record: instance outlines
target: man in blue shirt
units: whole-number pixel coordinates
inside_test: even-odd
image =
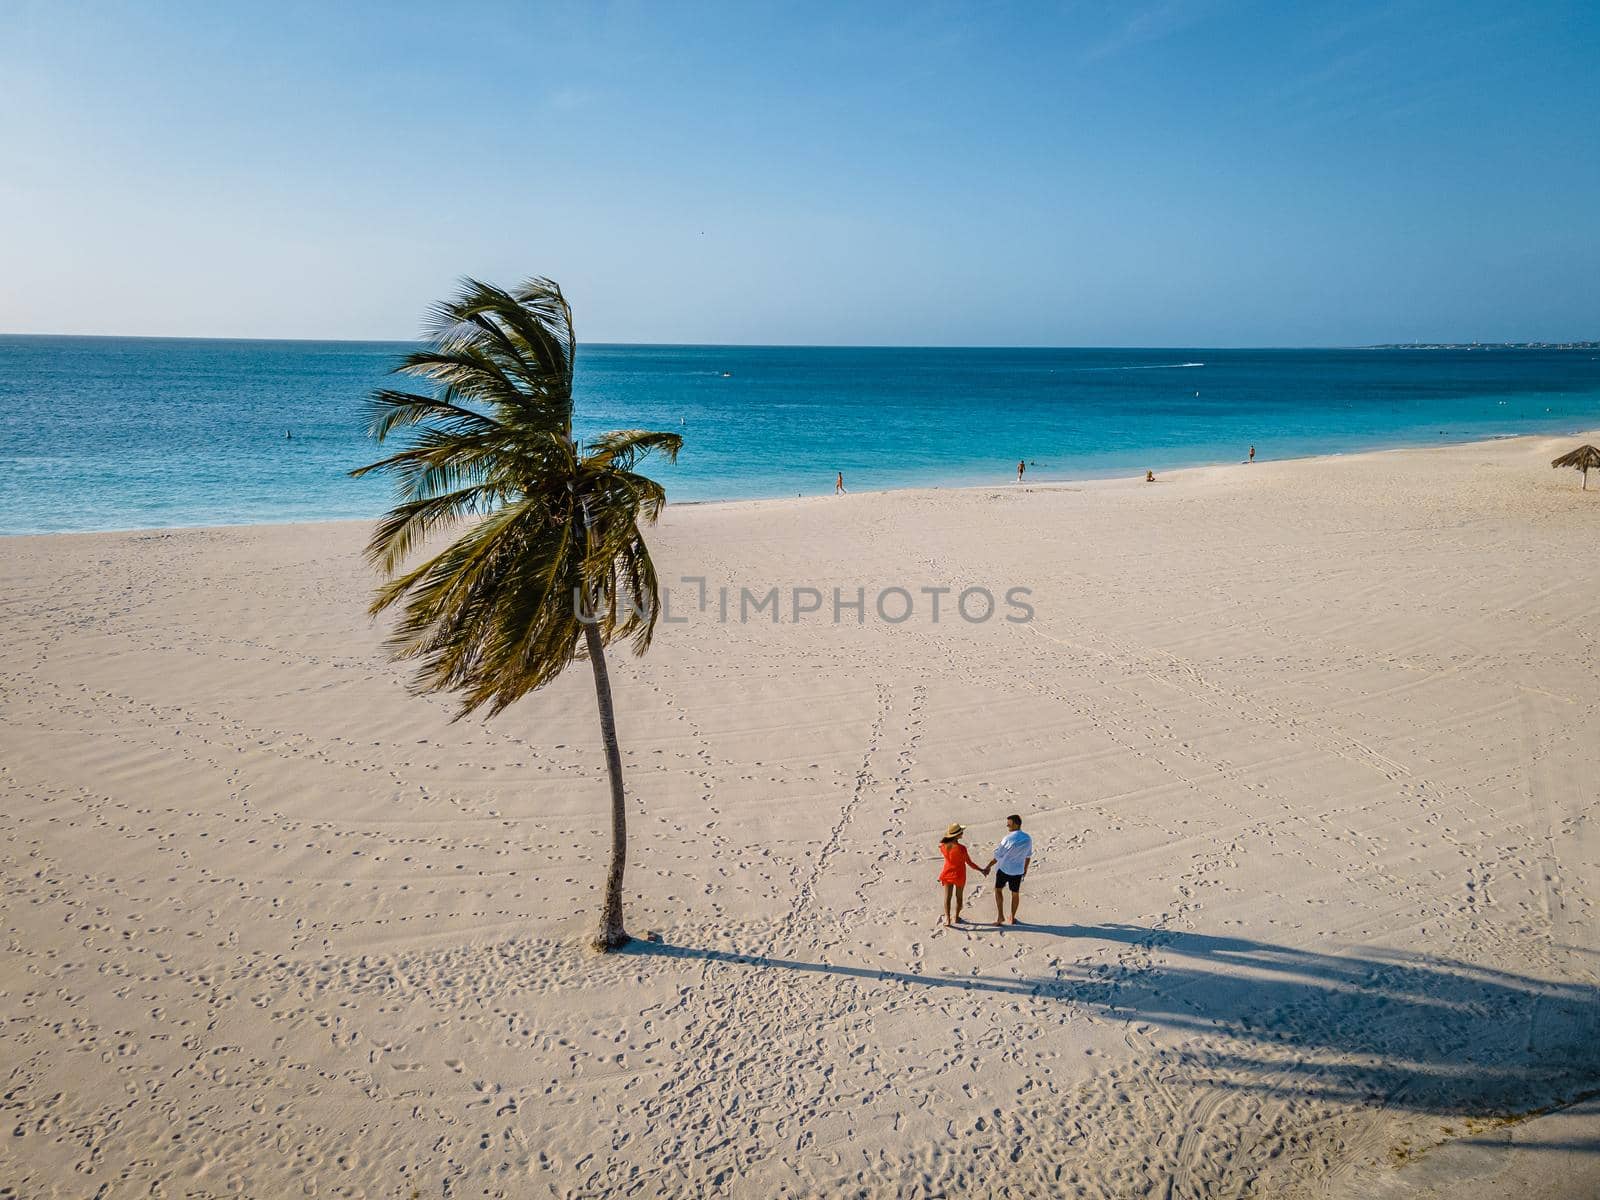
[[[995,893],[997,912],[996,925],[1005,924],[1003,889],[1009,887],[1011,894],[1011,924],[1016,925],[1020,886],[1032,857],[1032,843],[1030,835],[1022,831],[1021,816],[1012,815],[1007,818],[1008,832],[998,845],[988,866],[995,868]]]

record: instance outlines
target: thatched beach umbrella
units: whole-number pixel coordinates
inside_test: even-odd
[[[1568,467],[1581,470],[1583,474],[1583,490],[1587,489],[1587,474],[1590,469],[1600,470],[1600,449],[1587,444],[1552,461],[1552,468],[1561,468]]]

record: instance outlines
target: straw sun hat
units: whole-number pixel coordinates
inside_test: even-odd
[[[945,836],[947,838],[957,838],[963,835],[964,831],[964,826],[959,823],[950,825]]]

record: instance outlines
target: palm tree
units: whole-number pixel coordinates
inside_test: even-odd
[[[394,657],[417,660],[416,692],[455,692],[462,702],[457,719],[486,706],[489,717],[556,678],[575,658],[587,657],[592,668],[611,792],[612,850],[595,949],[608,951],[628,941],[621,908],[626,846],[625,793],[604,646],[630,638],[636,654],[648,648],[658,612],[657,579],[640,525],[655,522],[666,500],[662,486],[634,469],[653,450],[674,459],[682,444],[678,434],[632,430],[606,433],[579,447],[572,431],[575,344],[570,307],[555,282],[536,277],[512,292],[468,278],[455,298],[434,307],[426,348],[407,355],[395,372],[432,381],[431,395],[380,388],[369,400],[371,436],[380,441],[403,434],[404,448],[352,474],[385,473],[394,478],[398,503],[377,523],[366,556],[386,576],[370,609],[374,615],[399,604],[402,613],[387,643]],[[464,524],[465,532],[440,550],[436,536]],[[431,542],[420,565],[405,565],[412,552]]]

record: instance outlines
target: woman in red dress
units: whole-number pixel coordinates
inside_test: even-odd
[[[986,875],[989,871],[972,860],[966,847],[960,840],[964,833],[964,827],[957,823],[951,825],[938,847],[945,863],[938,878],[944,889],[944,925],[948,927],[961,920],[967,867],[971,867]],[[955,900],[954,917],[952,922],[951,909],[952,892]]]

